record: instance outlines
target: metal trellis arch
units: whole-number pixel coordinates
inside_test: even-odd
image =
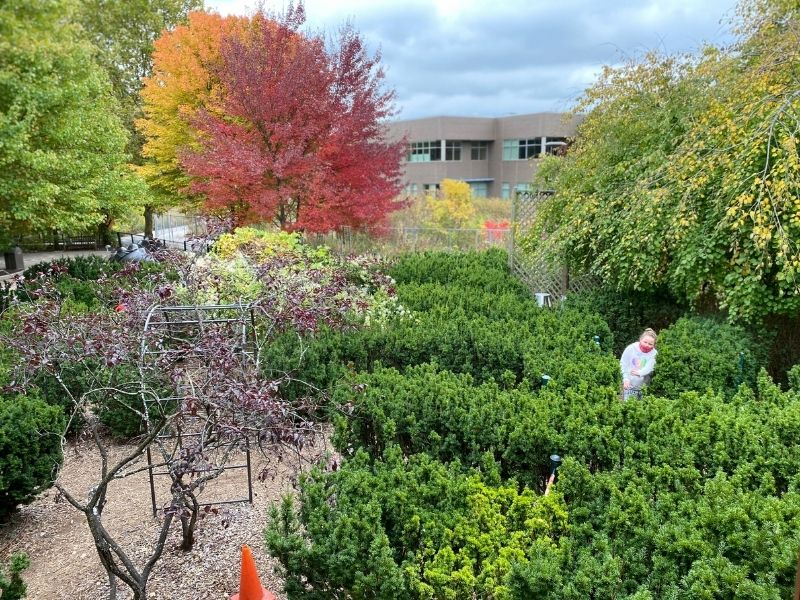
[[[194,336],[201,334],[209,327],[230,327],[234,338],[238,339],[236,348],[251,361],[254,368],[258,368],[258,345],[254,307],[249,304],[220,304],[216,305],[152,306],[146,316],[140,350],[142,365],[152,365],[158,358],[170,353],[186,354],[186,343]],[[186,438],[203,438],[202,425],[203,420],[202,415],[193,417],[198,424],[195,431],[190,428],[157,436],[156,441],[169,462],[179,456]],[[221,473],[227,471],[245,469],[247,485],[246,497],[219,499],[201,504],[228,504],[252,501],[253,497],[251,460],[249,439],[245,438],[241,449],[244,454],[243,462],[229,465],[225,459],[219,466],[209,467],[208,471],[217,470]],[[155,479],[159,476],[169,475],[169,468],[154,463],[150,447],[147,447],[147,458],[153,516],[157,514],[157,507]],[[188,398],[180,396],[169,398],[160,398],[160,402],[174,402],[179,404]],[[220,451],[227,456],[227,452],[238,449],[232,446],[226,449],[216,444],[210,451]],[[191,351],[186,357],[191,361]]]

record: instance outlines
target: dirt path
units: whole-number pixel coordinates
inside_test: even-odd
[[[163,556],[154,569],[148,588],[150,600],[171,600],[228,599],[238,588],[240,548],[246,542],[252,549],[264,586],[281,598],[282,583],[276,571],[276,562],[265,554],[263,532],[268,520],[268,506],[292,488],[300,463],[296,457],[290,461],[268,460],[253,452],[253,503],[218,505],[219,514],[211,514],[199,522],[195,548],[186,554],[180,550],[180,525],[173,523]],[[30,600],[105,600],[108,596],[108,581],[97,555],[84,517],[51,488],[30,505],[21,508],[8,524],[0,525],[0,558],[17,551],[26,551],[31,559],[31,566],[24,574]],[[109,502],[104,512],[104,524],[140,565],[149,554],[159,530],[160,520],[152,517],[149,481],[145,472],[112,483],[109,493]],[[61,479],[78,498],[85,498],[87,490],[97,479],[99,464],[92,445],[84,442],[68,448]],[[247,494],[246,471],[242,469],[210,484],[200,498],[208,501],[244,498]],[[270,478],[260,483],[254,476],[265,466],[270,467]],[[120,600],[132,597],[122,584],[118,587]],[[131,447],[123,445],[113,448],[118,456]],[[165,480],[160,487],[167,489]]]

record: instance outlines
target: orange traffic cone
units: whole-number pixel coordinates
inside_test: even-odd
[[[240,591],[232,596],[230,600],[275,600],[274,595],[265,589],[261,584],[258,576],[256,566],[251,551],[247,545],[243,545],[242,550],[240,585]]]

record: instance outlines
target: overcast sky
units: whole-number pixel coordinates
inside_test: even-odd
[[[387,85],[397,90],[397,119],[445,115],[472,116],[499,116],[545,111],[567,111],[586,87],[592,83],[604,64],[615,64],[653,49],[669,52],[694,52],[705,43],[724,45],[731,43],[730,22],[735,16],[736,0],[305,0],[308,28],[333,32],[349,18],[373,50],[381,50]],[[206,6],[223,14],[251,14],[255,0],[206,0]],[[286,2],[272,0],[265,7],[281,10]]]

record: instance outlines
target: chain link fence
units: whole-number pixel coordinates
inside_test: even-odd
[[[355,230],[347,227],[335,233],[319,234],[307,233],[305,237],[310,245],[326,245],[342,255],[370,253],[376,253],[387,256],[408,252],[431,250],[476,250],[494,247],[509,248],[510,236],[510,229],[505,228],[489,229],[485,228],[465,229],[448,229],[417,227],[385,227]]]

